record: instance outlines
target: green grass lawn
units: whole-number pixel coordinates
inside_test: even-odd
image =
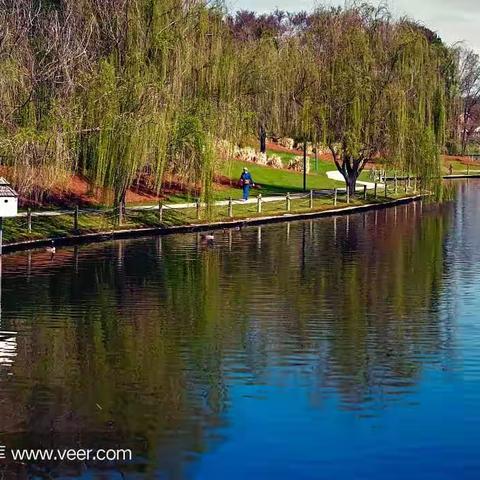
[[[223,164],[217,173],[231,180],[232,185],[216,185],[213,194],[213,200],[226,200],[231,197],[236,200],[242,197],[242,191],[238,183],[243,167],[247,166],[257,187],[251,191],[251,196],[256,196],[260,193],[264,196],[276,194],[294,193],[303,191],[303,173],[263,166],[248,162],[234,160]],[[322,160],[318,160],[317,170],[315,170],[315,160],[310,158],[311,170],[307,178],[307,190],[330,189],[337,187],[343,187],[344,183],[328,179],[325,172],[336,169],[333,164]],[[187,194],[177,194],[168,196],[165,203],[178,203],[195,201],[195,197]],[[286,164],[289,157],[294,157],[294,154],[286,153],[280,153]],[[135,206],[135,203],[129,203],[130,206]]]
[[[232,185],[216,185],[213,194],[213,200],[227,200],[228,198],[239,199],[242,195],[242,191],[238,184],[239,178],[245,165],[249,170],[257,187],[251,190],[251,195],[256,196],[260,193],[264,196],[278,194],[293,193],[303,191],[303,173],[282,169],[277,169],[252,163],[235,160],[222,165],[219,174],[231,180]],[[335,166],[326,161],[318,160],[318,168],[316,172],[314,166],[315,160],[310,158],[311,166],[312,164],[310,173],[307,177],[307,190],[331,189],[337,187],[343,187],[345,183],[331,180],[326,176],[326,172],[335,169]],[[165,203],[178,203],[195,201],[195,197],[187,194],[176,194],[167,196]],[[292,154],[282,154],[286,158],[296,156]],[[129,203],[130,206],[135,206],[137,203]]]
[[[460,160],[448,160],[448,159],[444,161],[443,170],[443,174],[449,174],[449,167],[451,164],[452,168],[453,174],[467,174],[467,165],[463,164]],[[468,173],[480,173],[480,163],[477,165],[472,165],[468,166]]]
[[[235,199],[240,198],[242,194],[241,189],[237,186],[243,167],[247,166],[257,187],[251,191],[251,195],[256,196],[260,193],[264,196],[275,194],[284,194],[288,192],[294,193],[303,191],[303,173],[263,166],[248,162],[234,160],[223,164],[217,173],[232,180],[232,185],[216,186],[213,196],[214,200],[225,200],[231,197]],[[343,182],[339,182],[328,179],[325,172],[336,169],[333,164],[320,159],[316,162],[313,158],[309,158],[311,168],[310,173],[307,177],[307,189],[329,189],[337,187],[344,187]],[[195,200],[193,196],[177,194],[169,196],[166,202],[177,203]],[[298,156],[293,153],[269,151],[267,155],[278,155],[286,166],[291,158]]]
[[[260,193],[264,196],[277,193],[296,192],[303,191],[303,173],[295,172],[282,169],[277,169],[239,161],[233,161],[228,164],[223,166],[220,173],[236,182],[240,177],[243,167],[246,166],[252,175],[255,183],[259,186],[259,190],[252,190],[252,194]],[[312,171],[307,177],[307,189],[322,189],[333,188],[343,186],[343,183],[328,179],[325,172],[335,168],[332,164],[319,160],[319,169],[318,173]],[[220,190],[216,195],[220,194],[218,198],[238,197],[242,194],[239,188],[229,188]]]
[[[214,185],[213,200],[225,200],[229,198],[238,199],[243,195],[238,183],[243,167],[247,167],[251,173],[257,187],[251,191],[251,196],[256,196],[260,193],[264,196],[276,194],[294,193],[303,191],[303,173],[286,170],[289,160],[296,156],[296,153],[268,151],[268,156],[276,155],[281,158],[285,168],[279,169],[236,160],[223,163],[217,173],[222,176],[227,178],[233,183],[229,185]],[[310,165],[310,173],[307,177],[307,190],[330,189],[337,187],[343,187],[344,183],[328,179],[326,172],[336,168],[333,163],[309,157]],[[179,203],[196,201],[193,195],[179,193],[168,196],[164,203]],[[129,203],[133,207],[139,203]]]

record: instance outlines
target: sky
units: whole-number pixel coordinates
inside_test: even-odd
[[[389,9],[397,16],[402,16],[406,15],[425,24],[430,29],[436,31],[447,44],[451,44],[462,41],[468,46],[480,53],[480,0],[388,0]],[[226,0],[232,11],[241,9],[254,10],[260,13],[273,10],[277,8],[290,11],[311,10],[319,4],[332,5],[345,5],[345,0],[326,0],[322,1],[308,0]],[[369,3],[378,4],[377,0],[370,0]]]

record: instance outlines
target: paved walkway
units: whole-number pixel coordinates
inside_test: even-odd
[[[165,204],[162,206],[166,209],[181,209],[196,208],[196,202],[192,202],[188,203],[177,203]],[[231,204],[236,205],[257,204],[257,197],[254,196],[245,201],[241,199],[233,199]],[[284,200],[286,199],[286,194],[280,194],[275,196],[262,196],[262,203]],[[129,210],[158,210],[158,205],[145,205],[143,206],[128,207]],[[308,192],[304,193],[290,193],[290,199],[308,198],[310,194]],[[214,206],[228,206],[229,200],[214,201]],[[205,207],[206,203],[201,203],[201,207]]]
[[[337,170],[333,170],[335,171],[327,171],[326,173],[328,178],[332,180],[343,182],[345,182],[343,175]],[[366,185],[368,190],[369,189],[374,189],[376,184],[372,182],[368,182],[357,180],[357,185],[363,186]],[[382,187],[383,187],[383,183],[377,183],[377,186]],[[358,188],[357,186],[357,190],[361,190],[364,188]]]

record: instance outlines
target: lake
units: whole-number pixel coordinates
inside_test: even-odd
[[[480,181],[459,184],[456,200],[442,205],[418,203],[349,216],[216,232],[214,244],[205,244],[197,234],[128,240],[59,249],[56,255],[41,251],[4,256],[0,342],[0,444],[13,447],[46,447],[131,448],[135,457],[130,462],[8,465],[9,478],[60,478],[271,479],[475,479],[480,478]]]

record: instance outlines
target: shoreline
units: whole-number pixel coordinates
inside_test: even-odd
[[[284,214],[258,217],[253,217],[235,220],[197,224],[190,224],[167,227],[148,227],[96,232],[60,237],[52,237],[8,243],[3,245],[3,253],[6,254],[36,249],[49,246],[53,240],[56,246],[72,246],[84,244],[102,242],[119,239],[136,238],[158,235],[168,235],[200,232],[249,226],[262,225],[327,217],[341,216],[375,210],[379,210],[422,200],[424,195],[418,194],[384,202],[342,207],[310,212]]]

